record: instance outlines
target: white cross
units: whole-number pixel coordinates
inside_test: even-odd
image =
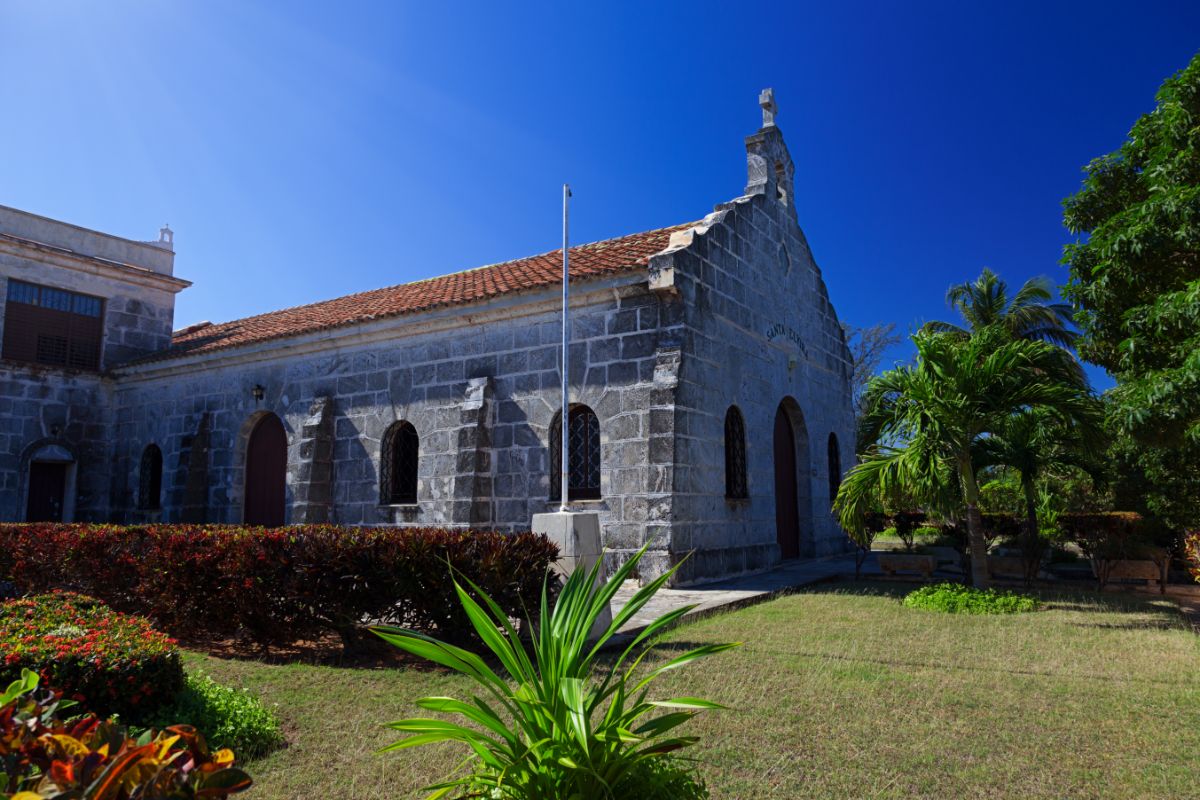
[[[762,109],[763,117],[763,127],[775,126],[775,116],[778,110],[774,98],[773,89],[768,88],[761,91],[759,99],[759,104]]]

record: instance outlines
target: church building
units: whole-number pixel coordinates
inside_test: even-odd
[[[849,351],[794,207],[793,167],[769,91],[762,96],[763,127],[745,140],[749,180],[744,193],[698,220],[571,248],[570,414],[560,421],[561,250],[232,321],[173,329],[175,295],[191,284],[174,275],[174,235],[165,227],[156,242],[132,241],[0,206],[0,520],[431,526],[511,530],[529,529],[532,515],[559,508],[559,436],[570,437],[568,506],[599,513],[606,558],[617,561],[648,542],[642,576],[659,573],[691,552],[678,584],[769,568],[782,560],[842,552],[848,544],[829,508],[842,474],[855,458]]]

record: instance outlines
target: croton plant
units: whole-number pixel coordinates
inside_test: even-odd
[[[252,780],[233,764],[235,755],[229,750],[210,752],[202,736],[189,726],[174,726],[159,732],[149,731],[134,739],[123,726],[90,714],[67,720],[61,712],[67,707],[57,693],[37,692],[38,675],[28,670],[0,696],[0,800],[188,800],[194,798],[221,799],[249,788]]]

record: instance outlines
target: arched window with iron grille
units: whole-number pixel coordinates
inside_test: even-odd
[[[162,452],[156,444],[148,444],[142,453],[139,470],[139,483],[138,506],[139,510],[161,510],[161,494],[163,461]]]
[[[600,433],[598,417],[587,405],[575,404],[570,407],[568,425],[569,447],[568,501],[596,499],[601,498],[601,480]],[[552,420],[550,431],[550,500],[561,500],[561,413]]]
[[[748,497],[745,429],[743,416],[737,406],[730,406],[726,413],[724,427],[725,479],[725,494],[727,499],[744,499]]]
[[[831,506],[836,499],[842,478],[839,443],[836,434],[831,432],[828,439],[827,453],[829,474],[829,497]]]
[[[380,493],[380,505],[394,505],[415,504],[417,500],[419,449],[419,437],[413,425],[406,421],[399,421],[390,426],[384,436],[382,445]]]

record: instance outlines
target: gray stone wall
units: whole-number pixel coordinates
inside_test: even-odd
[[[107,377],[0,365],[0,520],[21,518],[23,462],[37,446],[61,446],[77,460],[76,519],[237,523],[242,520],[247,447],[252,429],[267,413],[279,416],[287,433],[287,522],[528,529],[533,514],[558,508],[549,501],[550,429],[559,407],[559,298],[554,290],[506,296],[483,306],[447,309],[159,362],[123,363],[169,345],[174,293],[185,285],[160,268],[137,280],[110,266],[79,270],[72,254],[28,253],[0,236],[0,294],[9,276],[105,297]],[[781,558],[776,538],[774,420],[782,407],[795,433],[802,557],[843,551],[848,543],[829,511],[828,437],[837,436],[843,469],[854,461],[849,354],[835,313],[793,207],[792,163],[778,130],[770,124],[747,140],[749,183],[745,196],[719,207],[697,228],[677,233],[646,270],[631,270],[572,289],[571,400],[591,407],[600,422],[602,499],[571,505],[599,512],[608,562],[615,565],[649,542],[641,576],[658,575],[690,553],[676,584],[767,568]],[[389,427],[402,419],[414,425],[420,440],[417,503],[380,505],[381,444]],[[745,420],[749,498],[725,498],[724,419],[733,404]],[[136,511],[141,453],[152,442],[163,452],[163,509]]]
[[[675,397],[675,446],[670,519],[670,549],[675,560],[692,551],[678,578],[683,583],[769,567],[780,559],[775,520],[774,420],[778,408],[784,406],[796,434],[802,558],[844,551],[848,542],[830,512],[828,446],[830,433],[837,437],[843,470],[854,464],[854,421],[849,388],[850,360],[840,326],[808,244],[786,199],[792,197],[791,162],[776,129],[768,129],[749,140],[751,180],[747,195],[721,207],[675,249],[651,262],[651,285],[675,297],[685,312],[681,370]],[[724,419],[730,405],[739,407],[745,422],[749,499],[733,500],[725,498]],[[772,162],[782,169],[763,169]]]
[[[40,449],[57,446],[73,456],[76,462],[74,477],[76,495],[67,502],[74,507],[74,519],[81,521],[107,521],[109,514],[111,382],[96,375],[8,365],[0,368],[0,521],[16,521],[24,519],[29,461]]]
[[[106,369],[165,348],[170,345],[174,310],[174,292],[157,286],[128,282],[114,277],[83,272],[57,265],[52,261],[35,259],[30,251],[0,247],[0,332],[4,322],[3,307],[7,295],[9,278],[96,296],[104,299],[104,336],[101,366]]]
[[[141,450],[152,441],[164,451],[164,517],[181,519],[188,475],[197,472],[191,448],[204,414],[208,414],[207,509],[209,522],[238,522],[241,516],[246,441],[262,413],[277,413],[289,435],[288,484],[289,522],[306,518],[325,472],[312,464],[321,421],[313,418],[319,398],[328,398],[331,485],[330,518],[340,524],[440,525],[528,529],[532,515],[558,506],[549,502],[549,430],[559,406],[559,315],[554,299],[520,305],[482,321],[464,319],[459,327],[429,331],[419,318],[405,318],[374,330],[366,343],[361,333],[350,329],[319,343],[318,352],[300,353],[292,341],[277,342],[250,358],[232,350],[227,357],[190,365],[187,359],[141,365],[120,371],[116,397],[115,508],[133,508]],[[660,424],[674,413],[656,393],[667,363],[677,363],[682,308],[629,281],[622,285],[576,291],[571,348],[572,401],[589,405],[600,419],[602,500],[574,504],[600,512],[607,542],[620,556],[642,545],[655,498],[670,491],[654,461],[669,457],[661,446],[671,433]],[[418,502],[412,506],[380,506],[380,445],[388,427],[401,419],[414,424],[420,438]],[[663,517],[654,531],[664,565],[668,538]],[[264,399],[255,401],[253,387],[263,386]]]

